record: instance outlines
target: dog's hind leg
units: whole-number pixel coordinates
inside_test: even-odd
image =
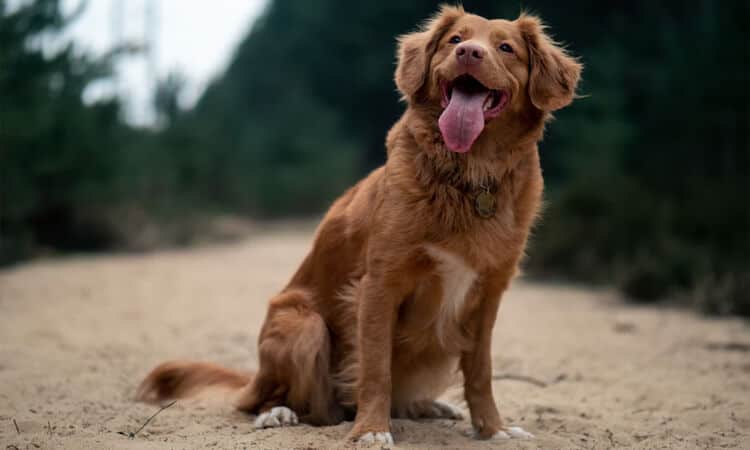
[[[420,419],[440,419],[463,420],[463,413],[459,408],[447,402],[439,400],[419,400],[411,403],[404,408],[394,409],[392,416],[399,418]]]
[[[259,415],[255,425],[260,428],[295,424],[297,420],[316,425],[340,423],[344,412],[335,400],[330,371],[330,339],[327,327],[321,316],[313,309],[309,292],[299,289],[290,289],[271,300],[266,319],[259,338],[259,370],[254,380],[243,389],[236,404],[238,409]]]

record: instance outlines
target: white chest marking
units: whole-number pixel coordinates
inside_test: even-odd
[[[456,323],[464,305],[468,293],[477,278],[477,274],[460,256],[431,245],[426,245],[426,252],[436,261],[438,273],[441,279],[442,295],[440,310],[437,320],[437,330],[438,338],[443,341],[446,326]]]

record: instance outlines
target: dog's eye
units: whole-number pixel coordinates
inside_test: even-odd
[[[506,43],[504,43],[500,45],[499,48],[501,51],[509,53],[513,53],[514,51],[512,47],[508,44]]]
[[[453,44],[457,44],[461,42],[461,37],[457,35],[455,35],[450,38],[449,43]]]

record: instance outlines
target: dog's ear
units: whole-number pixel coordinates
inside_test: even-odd
[[[431,59],[435,52],[441,39],[458,18],[465,14],[463,8],[459,6],[450,6],[444,5],[436,15],[432,18],[418,31],[398,37],[397,66],[395,73],[395,82],[404,99],[410,99],[419,91],[426,81]]]
[[[529,77],[528,90],[531,101],[535,107],[543,111],[552,111],[560,109],[570,104],[576,95],[576,89],[583,66],[574,58],[570,56],[549,37],[544,33],[545,27],[539,17],[523,14],[516,20],[528,48],[529,60]]]

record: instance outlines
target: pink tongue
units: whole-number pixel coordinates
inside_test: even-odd
[[[454,88],[448,105],[439,118],[439,126],[445,143],[450,150],[461,153],[468,152],[484,127],[484,120],[483,105],[489,93],[485,91],[469,93]]]

